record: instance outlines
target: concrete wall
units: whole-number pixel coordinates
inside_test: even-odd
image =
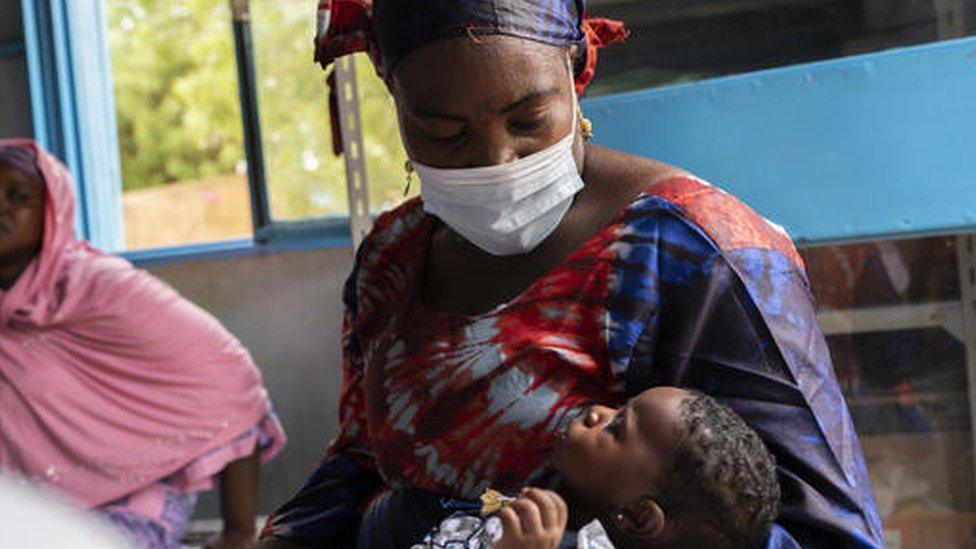
[[[337,432],[337,394],[340,376],[341,289],[352,263],[352,250],[341,248],[277,254],[218,261],[182,263],[153,268],[151,272],[218,317],[250,350],[263,372],[265,381],[290,440],[283,453],[262,470],[260,513],[267,513],[291,495],[302,483],[321,455],[327,443]],[[212,493],[202,497],[197,509],[197,518],[219,517],[216,494]]]

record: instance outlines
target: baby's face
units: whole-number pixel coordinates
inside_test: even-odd
[[[613,509],[647,495],[659,481],[663,473],[672,466],[679,439],[680,404],[689,393],[669,386],[650,389],[631,399],[624,407],[617,409],[595,405],[573,421],[555,450],[552,460],[553,466],[562,474],[564,481],[575,495],[597,509]]]
[[[43,231],[44,197],[43,184],[20,170],[4,162],[0,162],[0,261],[35,253],[40,243]]]

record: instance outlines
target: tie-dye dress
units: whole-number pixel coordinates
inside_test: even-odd
[[[488,486],[503,489],[547,481],[547,458],[557,433],[587,402],[617,404],[651,386],[670,385],[700,389],[734,409],[759,433],[777,459],[784,501],[769,547],[880,547],[882,536],[864,461],[816,316],[802,262],[786,233],[723,191],[691,176],[676,176],[653,184],[573,253],[513,299],[478,316],[449,314],[427,308],[420,297],[430,236],[437,223],[415,199],[382,216],[360,250],[345,291],[344,372],[340,406],[341,432],[301,491],[268,522],[264,534],[337,546],[354,545],[364,510],[390,487],[411,486],[463,499],[475,499]]]

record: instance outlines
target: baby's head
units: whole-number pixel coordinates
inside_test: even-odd
[[[572,422],[553,456],[553,465],[563,476],[565,488],[574,502],[600,518],[618,547],[749,547],[763,542],[776,516],[779,491],[774,460],[756,433],[734,412],[702,393],[670,387],[659,387],[645,391],[618,410],[596,405]]]

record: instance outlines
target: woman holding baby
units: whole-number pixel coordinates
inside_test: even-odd
[[[786,235],[731,196],[680,169],[594,145],[577,98],[593,76],[599,48],[627,36],[621,23],[587,18],[584,0],[373,0],[322,1],[315,57],[325,67],[340,55],[367,50],[395,99],[404,145],[422,185],[422,196],[382,215],[360,249],[345,290],[344,371],[340,409],[341,432],[297,496],[282,506],[264,530],[264,547],[354,546],[393,488],[416,489],[474,501],[488,488],[517,493],[524,485],[557,486],[550,455],[574,420],[591,416],[591,403],[618,407],[650,387],[673,386],[701,391],[729,408],[759,436],[775,459],[780,492],[779,510],[767,547],[880,547],[882,536],[864,461],[817,322],[802,261]],[[623,511],[604,518],[606,529],[625,528]]]

